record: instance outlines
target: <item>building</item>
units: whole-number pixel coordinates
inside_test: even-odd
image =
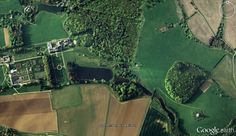
[[[47,43],[48,51],[50,53],[59,52],[65,50],[65,48],[70,47],[74,45],[72,40],[69,38],[61,40],[53,40]]]

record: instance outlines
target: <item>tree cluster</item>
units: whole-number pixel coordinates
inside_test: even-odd
[[[19,132],[18,134],[17,130],[10,128],[2,126],[0,126],[0,135],[3,136],[19,136]]]
[[[130,82],[114,83],[112,86],[113,89],[116,93],[117,94],[120,101],[126,101],[137,97],[142,95],[142,88],[140,88],[137,84],[137,83],[129,81]]]
[[[200,86],[208,77],[208,73],[198,66],[193,64],[181,62],[175,62],[172,67],[171,67],[167,73],[165,80],[165,87],[169,95],[176,101],[182,103],[186,103],[198,90]]]
[[[19,17],[21,13],[19,12],[10,11],[10,13],[8,14],[4,14],[0,16],[0,28],[7,28],[9,33],[11,47],[19,47],[23,46],[22,29],[22,24],[20,20],[19,22]]]

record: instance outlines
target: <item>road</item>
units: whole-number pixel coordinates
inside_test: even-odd
[[[235,71],[234,63],[235,61],[236,51],[235,51],[233,56],[232,59],[232,63],[233,77],[234,83],[236,86],[236,82]]]

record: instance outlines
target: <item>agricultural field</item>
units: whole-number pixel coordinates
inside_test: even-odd
[[[57,132],[57,119],[56,112],[52,110],[50,98],[49,93],[44,92],[46,93],[39,93],[23,94],[11,96],[1,96],[0,101],[0,105],[1,109],[5,109],[0,112],[1,117],[0,118],[0,124],[2,124],[16,129],[20,131],[29,132]]]
[[[236,98],[236,86],[234,77],[235,75],[234,71],[235,71],[236,73],[236,61],[232,59],[234,58],[233,57],[228,55],[224,57],[214,69],[212,73],[212,77],[221,87],[221,88],[225,90],[225,94],[233,98]],[[233,60],[234,62],[234,63],[232,62]],[[232,69],[234,68],[234,70]]]
[[[0,0],[0,14],[5,13],[7,13],[11,10],[19,10],[19,12],[22,8],[19,2],[19,0]]]
[[[106,124],[105,136],[135,136],[139,135],[140,131],[146,115],[150,102],[150,98],[145,98],[134,100],[133,100],[123,103],[118,102],[113,96],[110,101]],[[119,126],[119,125],[124,125],[120,127]],[[115,126],[118,125],[118,127]]]
[[[197,11],[194,7],[192,3],[191,5],[192,0],[181,0],[179,1],[181,5],[187,16],[188,17],[192,16],[196,11],[197,13]]]
[[[214,32],[213,34],[212,32],[208,25],[206,21],[204,21],[204,17],[199,13],[196,13],[195,15],[191,17],[192,18],[188,20],[188,25],[191,30],[191,31],[195,37],[204,43],[207,44],[209,43],[209,39],[213,36],[214,36]]]
[[[219,27],[222,20],[222,17],[223,13],[221,9],[221,6],[223,2],[222,0],[194,0],[196,1],[188,0],[180,0],[180,3],[183,9],[187,16],[188,17],[190,17],[187,21],[190,29],[196,38],[206,44],[209,44],[209,39],[217,33]]]
[[[82,97],[82,104],[79,106],[70,107],[57,110],[59,133],[60,133],[71,136],[76,136],[79,134],[83,136],[83,135],[90,136],[98,135],[103,135],[105,128],[101,125],[105,124],[109,101],[110,97],[109,93],[109,89],[105,86],[101,85],[82,85],[80,86],[80,90]]]
[[[217,33],[217,31],[222,19],[222,15],[221,6],[223,4],[223,0],[194,0],[194,2],[198,9],[204,17],[210,26],[214,33]],[[203,32],[202,34],[204,34]]]
[[[81,105],[82,103],[81,88],[77,85],[73,85],[71,86],[65,87],[62,89],[57,90],[53,90],[51,94],[52,104],[53,109],[56,110],[68,107],[77,106]]]
[[[56,14],[44,11],[42,11],[38,13],[36,17],[36,24],[28,25],[23,27],[24,38],[24,42],[27,44],[36,44],[45,43],[54,39],[56,39],[67,38],[68,36],[63,27],[63,23],[66,17],[66,15],[64,14]],[[46,22],[48,23],[45,23]]]
[[[146,9],[144,14],[145,18],[145,21],[141,35],[137,54],[136,57],[136,62],[141,65],[136,71],[140,77],[142,84],[150,90],[152,91],[157,89],[158,91],[165,100],[167,105],[175,111],[176,111],[179,118],[184,121],[180,124],[188,134],[196,135],[196,128],[199,126],[210,127],[214,126],[222,127],[226,126],[229,122],[236,114],[235,100],[227,97],[220,97],[220,94],[225,91],[221,89],[215,84],[212,84],[208,91],[204,93],[199,92],[189,103],[184,105],[177,103],[170,98],[166,93],[164,83],[164,79],[166,74],[168,70],[175,61],[180,61],[189,62],[200,66],[206,70],[211,72],[215,66],[226,53],[223,51],[211,49],[192,40],[187,39],[184,32],[179,26],[164,33],[155,30],[156,27],[160,27],[167,22],[171,22],[174,23],[179,21],[176,12],[175,2],[171,0],[167,0],[153,9]],[[208,118],[202,121],[196,121],[193,117],[193,112],[197,111],[202,110],[207,113]],[[220,106],[221,104],[223,108],[219,108]]]
[[[114,97],[110,96],[110,88],[104,85],[82,85],[78,86],[73,86],[73,88],[67,87],[60,91],[52,92],[52,102],[55,109],[56,106],[59,126],[59,133],[68,135],[73,136],[77,136],[77,134],[89,136],[95,136],[93,135],[102,136],[102,135],[111,136],[109,135],[116,136],[127,135],[134,136],[138,135],[145,117],[146,111],[148,108],[150,100],[149,98],[145,98],[134,100],[128,102],[122,103],[118,102]],[[115,125],[121,125],[119,124],[132,125],[129,127],[121,127],[119,128],[110,126]],[[64,98],[62,102],[57,101],[55,107],[55,100],[60,98]],[[65,93],[69,92],[69,94]]]
[[[236,6],[235,8],[236,2],[233,0],[229,0],[229,2],[224,4],[225,11],[224,12],[225,19],[225,23],[224,38],[228,44],[229,44],[232,49],[236,48],[236,21],[235,22],[236,14]]]

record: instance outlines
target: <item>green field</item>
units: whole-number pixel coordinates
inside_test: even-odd
[[[1,76],[0,81],[0,86],[1,86],[4,80],[4,75],[3,70],[1,65],[0,67],[0,78]]]
[[[229,97],[220,97],[220,93],[222,93],[222,90],[218,88],[216,84],[214,84],[207,92],[202,94],[201,94],[192,104],[186,105],[191,107],[186,107],[182,105],[173,104],[173,102],[168,101],[168,102],[175,110],[179,115],[180,119],[184,119],[183,120],[182,124],[188,133],[197,135],[196,134],[196,128],[200,126],[203,127],[207,128],[211,128],[215,126],[219,128],[224,128],[230,121],[230,120],[234,118],[236,114],[236,108],[235,103],[236,105],[236,100]],[[196,121],[193,117],[193,113],[194,111],[198,111],[201,110],[205,113],[207,117],[204,120],[200,121]],[[201,109],[196,109],[193,107],[199,108]]]
[[[19,0],[0,0],[0,14],[3,13],[7,13],[11,10],[21,10],[22,8],[19,2]]]
[[[45,11],[41,11],[36,17],[36,24],[34,24],[26,26],[23,27],[24,37],[24,42],[27,44],[35,44],[42,43],[50,41],[54,39],[59,39],[68,37],[67,33],[64,31],[63,26],[63,21],[65,20],[66,16],[65,14],[58,14],[50,13]]]
[[[5,46],[5,42],[4,35],[3,28],[0,27],[0,48],[4,47]]]
[[[139,75],[144,86],[153,91],[155,89],[160,88],[164,91],[159,91],[165,99],[168,106],[175,110],[182,121],[181,125],[185,128],[187,132],[193,135],[197,135],[196,132],[196,128],[199,126],[214,127],[212,126],[223,127],[228,123],[229,123],[230,119],[236,115],[236,101],[231,99],[227,97],[221,97],[216,93],[220,90],[215,84],[210,88],[207,93],[202,94],[196,98],[193,99],[189,104],[185,105],[179,104],[175,102],[166,95],[164,83],[165,76],[168,70],[175,61],[183,61],[195,64],[200,66],[208,71],[212,71],[214,67],[220,59],[224,56],[225,52],[208,48],[208,47],[195,42],[186,38],[185,34],[180,26],[179,26],[164,33],[159,32],[159,28],[168,23],[177,23],[179,20],[177,16],[176,9],[175,1],[169,0],[164,1],[166,2],[160,3],[157,7],[150,9],[146,9],[144,14],[145,18],[145,22],[140,38],[139,46],[136,58],[136,62],[141,65],[137,72]],[[206,112],[208,118],[202,121],[195,121],[192,114],[197,110],[202,110]]]
[[[212,73],[212,77],[221,87],[223,89],[226,91],[225,93],[230,96],[234,98],[236,98],[236,86],[234,82],[233,73],[233,69],[232,56],[226,55],[228,56],[225,56],[213,71]],[[234,59],[234,70],[236,73],[236,62]]]
[[[80,91],[80,87],[78,86],[72,85],[70,86],[62,88],[64,89],[57,90],[53,90],[51,94],[52,104],[53,109],[55,110],[64,108],[68,107],[79,106],[82,102],[82,97]]]
[[[98,67],[99,65],[99,59],[95,58],[96,57],[91,57],[91,55],[87,55],[89,53],[85,50],[87,49],[80,49],[79,47],[75,47],[77,48],[74,48],[74,51],[70,51],[62,53],[64,54],[64,56],[66,63],[65,61],[66,65],[68,62],[74,62],[79,65],[81,66],[92,67]],[[86,56],[83,56],[84,53]],[[88,56],[90,57],[87,57]]]

